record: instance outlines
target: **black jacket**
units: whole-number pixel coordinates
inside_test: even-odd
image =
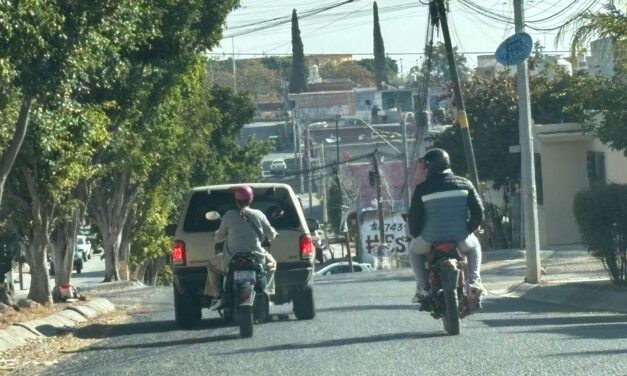
[[[480,226],[484,216],[484,209],[480,198],[472,183],[467,179],[454,175],[449,169],[442,173],[431,177],[417,185],[413,193],[408,215],[409,232],[412,237],[423,235],[424,240],[433,241],[463,240]]]

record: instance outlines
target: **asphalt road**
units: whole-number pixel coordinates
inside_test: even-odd
[[[627,316],[603,312],[588,312],[560,306],[492,296],[485,301],[483,311],[463,320],[462,335],[453,337],[445,335],[441,324],[408,302],[414,286],[407,275],[374,272],[318,278],[316,288],[317,317],[310,321],[297,321],[291,313],[291,305],[271,307],[272,322],[256,325],[253,339],[239,339],[237,327],[223,327],[216,314],[204,311],[202,326],[193,330],[179,330],[173,322],[172,288],[147,288],[110,296],[113,302],[119,304],[142,303],[143,312],[130,322],[111,326],[109,336],[91,347],[83,349],[46,371],[44,375],[102,375],[121,374],[144,375],[207,375],[219,374],[242,375],[590,375],[627,375]],[[79,336],[90,337],[88,330],[79,332]]]
[[[104,278],[104,260],[101,260],[101,254],[94,254],[91,258],[84,262],[84,266],[80,274],[73,270],[71,276],[71,284],[76,287],[81,288],[87,288],[95,286],[101,283]],[[24,289],[20,290],[19,279],[19,275],[15,272],[13,275],[17,299],[22,299],[27,297],[30,286],[30,273],[23,273],[23,281]],[[54,276],[49,276],[50,286],[54,286],[55,283]]]

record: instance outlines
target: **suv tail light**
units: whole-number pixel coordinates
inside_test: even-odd
[[[315,252],[315,248],[310,234],[304,234],[300,236],[299,243],[300,253],[301,259],[308,259],[313,258]]]
[[[185,266],[186,262],[186,254],[185,243],[181,240],[177,240],[173,242],[171,249],[172,260],[174,266]]]

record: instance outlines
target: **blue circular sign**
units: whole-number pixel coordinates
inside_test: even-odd
[[[513,35],[508,38],[500,44],[495,53],[495,57],[498,62],[504,65],[515,65],[524,61],[531,53],[533,46],[533,42],[531,36],[524,32],[520,32]]]

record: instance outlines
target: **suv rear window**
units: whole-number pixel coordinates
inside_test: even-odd
[[[232,191],[228,190],[214,190],[212,191],[198,191],[193,193],[188,208],[183,226],[183,231],[188,233],[214,231],[218,229],[219,225],[219,221],[210,221],[206,219],[205,214],[210,211],[216,211],[222,216],[227,210],[236,209]],[[271,224],[275,229],[295,229],[300,227],[300,222],[295,208],[288,190],[284,188],[258,188],[254,190],[254,198],[252,208],[258,209],[265,213]],[[273,219],[271,214],[278,210],[283,210],[283,215],[279,218]]]

